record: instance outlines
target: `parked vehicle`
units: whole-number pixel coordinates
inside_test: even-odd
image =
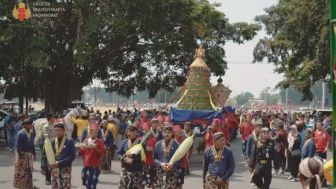
[[[3,110],[0,110],[0,129],[2,129],[4,127],[5,123],[5,119],[9,114],[9,113]]]
[[[20,110],[18,102],[7,101],[5,102],[0,102],[0,110],[3,110],[7,112],[12,111],[13,111],[13,112],[18,114],[20,111]]]
[[[74,108],[79,107],[82,109],[86,109],[86,103],[85,103],[81,101],[73,101],[70,106],[69,109],[69,110]]]
[[[47,112],[44,108],[43,110],[30,112],[28,115],[28,118],[33,121],[34,121],[42,116],[46,115]]]
[[[5,118],[10,115],[9,113],[3,110],[0,110],[0,138],[4,138],[5,134],[6,130],[5,132],[5,126],[4,128],[5,124]]]

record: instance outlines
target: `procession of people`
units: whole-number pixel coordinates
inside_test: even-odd
[[[247,113],[242,116],[242,122],[240,129],[242,134],[243,154],[245,154],[247,165],[251,173],[251,177],[250,184],[262,189],[269,189],[271,185],[272,175],[284,175],[285,172],[289,172],[290,176],[287,178],[292,182],[301,182],[303,188],[320,188],[327,185],[327,180],[323,177],[330,174],[330,170],[323,172],[323,165],[327,159],[327,151],[331,148],[329,144],[331,136],[327,131],[331,126],[331,122],[330,115],[316,121],[314,128],[306,128],[311,115],[301,114],[294,114],[288,115],[287,113],[279,114],[268,114],[264,113]],[[315,170],[310,170],[312,166]]]
[[[166,113],[151,111],[123,111],[119,108],[117,112],[106,112],[102,115],[98,112],[83,111],[81,116],[73,118],[75,124],[74,135],[66,136],[66,126],[61,116],[48,114],[43,118],[38,119],[33,123],[28,119],[24,119],[16,138],[16,159],[14,179],[14,188],[34,189],[32,162],[36,160],[35,137],[41,152],[41,171],[45,178],[45,185],[49,185],[53,189],[62,189],[71,188],[72,163],[77,156],[81,156],[83,160],[83,167],[81,175],[83,186],[87,189],[94,189],[99,188],[99,175],[112,171],[117,165],[122,167],[118,184],[119,189],[169,188],[174,189],[182,189],[185,176],[191,173],[190,159],[193,154],[193,148],[202,148],[203,156],[203,178],[201,182],[204,189],[228,189],[230,185],[230,179],[235,172],[235,158],[230,144],[233,139],[229,133],[234,129],[229,123],[233,121],[239,122],[236,114],[226,114],[224,118],[215,118],[207,123],[188,122],[177,124],[172,123]],[[320,170],[326,158],[326,152],[329,148],[330,137],[323,124],[326,121],[317,122],[314,130],[305,127],[304,115],[289,115],[277,113],[268,114],[260,112],[238,112],[241,118],[239,128],[242,144],[242,154],[245,158],[247,168],[251,174],[250,184],[262,189],[269,189],[272,182],[272,175],[290,173],[289,181],[301,181],[305,185],[310,175],[308,169],[310,164],[318,165]],[[178,150],[183,141],[189,137],[200,137],[202,143],[185,150],[183,157],[172,163],[171,159]],[[144,148],[137,153],[129,152],[135,145],[140,145]],[[53,151],[55,162],[50,163],[49,151]],[[44,144],[46,139],[51,140],[52,150]],[[32,124],[39,124],[43,123],[40,130],[35,130]],[[120,165],[111,164],[114,159],[120,160]],[[326,180],[320,175],[321,185],[326,184]],[[126,128],[119,127],[126,122]]]

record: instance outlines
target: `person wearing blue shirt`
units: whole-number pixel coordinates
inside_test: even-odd
[[[71,187],[71,177],[72,163],[75,158],[75,148],[73,140],[66,137],[65,132],[65,130],[63,120],[58,120],[54,123],[55,133],[56,137],[51,142],[55,156],[56,162],[50,165],[52,169],[52,189],[70,189]],[[54,171],[58,169],[58,172]]]
[[[121,135],[122,139],[124,139],[126,130],[128,125],[126,121],[123,119],[120,121],[119,128],[118,132],[119,130],[119,135]]]
[[[316,149],[313,135],[313,131],[311,129],[307,129],[306,132],[306,140],[304,144],[302,149],[301,158],[304,159],[308,157],[313,158],[316,151]]]
[[[8,115],[5,119],[5,123],[7,138],[7,143],[9,150],[9,151],[13,151],[16,145],[16,136],[17,134],[15,130],[14,126],[17,120],[17,115],[13,113],[10,114],[12,115]]]
[[[23,121],[23,129],[22,129],[18,132],[17,139],[17,150],[15,167],[14,178],[14,187],[16,188],[33,189],[33,183],[32,174],[33,170],[32,168],[33,162],[36,156],[35,150],[34,139],[34,134],[32,131],[33,125],[32,127],[32,122],[28,119]]]
[[[23,127],[23,122],[25,117],[22,113],[21,116],[20,114],[18,118],[20,119],[15,123],[14,128],[16,133],[18,133]]]
[[[252,149],[254,145],[257,141],[262,127],[262,124],[257,124],[255,127],[254,131],[249,135],[246,146],[246,157],[244,157],[248,160],[249,160],[251,153]]]
[[[232,150],[229,147],[225,146],[226,141],[225,140],[224,133],[220,132],[215,133],[213,138],[214,142],[213,146],[207,148],[204,153],[203,164],[203,184],[204,188],[216,188],[229,189],[229,178],[233,175],[235,168],[235,162]]]
[[[122,164],[121,179],[120,177],[119,188],[122,189],[143,189],[145,185],[145,179],[143,175],[143,162],[142,162],[140,153],[136,154],[126,154],[127,151],[135,145],[140,143],[140,138],[138,138],[137,133],[137,127],[133,125],[129,125],[126,131],[128,138],[123,140],[118,150],[117,151],[118,158],[119,158]]]
[[[296,122],[297,128],[297,130],[301,137],[300,146],[301,151],[303,148],[304,142],[305,144],[306,136],[306,130],[304,129],[305,127],[305,123],[303,122],[298,122],[297,124]]]
[[[160,188],[175,188],[177,189],[182,188],[184,178],[184,175],[180,173],[184,170],[180,167],[180,161],[178,161],[174,163],[169,163],[170,160],[179,146],[178,142],[174,139],[172,139],[173,133],[173,129],[171,125],[168,124],[163,127],[163,140],[158,141],[155,146],[153,154],[155,163],[158,168],[157,175],[157,186]]]
[[[159,126],[160,124],[157,118],[153,118],[151,121],[151,125],[153,136],[157,139],[155,140],[159,141],[163,139],[162,131],[159,130]]]

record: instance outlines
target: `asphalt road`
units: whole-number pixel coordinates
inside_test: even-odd
[[[235,172],[230,181],[230,188],[235,189],[243,188],[246,189],[252,189],[256,188],[248,183],[250,177],[250,173],[245,166],[245,161],[241,155],[240,140],[236,139],[231,145],[234,152],[236,163],[236,167]],[[8,151],[2,147],[0,147],[0,189],[12,189],[14,169],[14,153]],[[193,155],[191,161],[191,175],[185,177],[184,189],[202,189],[202,156],[198,155]],[[112,172],[107,174],[101,174],[99,179],[100,179],[97,189],[117,189],[120,176],[120,163],[117,161],[113,161],[112,166]],[[292,182],[287,179],[290,173],[286,173],[283,175],[274,175],[271,184],[271,189],[288,189],[301,188],[300,182]],[[82,161],[80,157],[77,157],[73,164],[72,177],[72,188],[84,188],[81,184],[81,177]],[[34,163],[34,171],[33,175],[34,185],[42,189],[47,189],[52,187],[44,185],[44,178],[40,171],[40,159],[38,156],[38,160]],[[328,153],[330,159],[331,153]]]

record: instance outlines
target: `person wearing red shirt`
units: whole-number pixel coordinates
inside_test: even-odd
[[[315,156],[316,156],[322,159],[326,159],[327,158],[327,154],[330,138],[329,134],[325,131],[323,130],[323,126],[321,122],[317,122],[316,125],[316,129],[314,133],[314,138],[316,149]]]
[[[144,127],[144,124],[150,124],[151,120],[148,116],[148,113],[146,111],[142,111],[140,114],[140,119],[137,121],[139,121],[139,125],[138,126],[136,125],[138,129],[142,128],[143,129],[142,127]]]
[[[249,114],[247,114],[246,118],[246,122],[242,123],[240,127],[240,132],[242,136],[241,139],[242,137],[242,147],[243,155],[246,156],[246,146],[249,135],[253,132],[254,128],[253,124],[251,123],[252,119],[251,115]]]
[[[204,137],[205,142],[206,144],[206,148],[207,148],[213,145],[213,135],[218,132],[219,132],[220,128],[220,119],[213,119],[211,126],[209,126],[207,131]]]
[[[230,136],[230,140],[235,139],[237,135],[237,131],[239,127],[239,120],[238,116],[234,113],[231,113],[225,117],[228,119],[229,131]]]
[[[90,128],[90,137],[84,140],[84,144],[80,148],[80,154],[83,158],[83,162],[82,177],[82,184],[87,187],[85,188],[88,189],[96,189],[96,187],[100,173],[101,160],[105,153],[105,148],[104,144],[102,140],[97,138],[99,129],[96,125],[92,125]]]
[[[229,142],[230,140],[230,121],[228,117],[225,117],[223,121],[222,122],[220,132],[223,132],[225,139],[227,142],[227,144],[226,145],[230,146]]]
[[[147,187],[150,188],[154,189],[155,188],[154,184],[156,179],[156,170],[155,163],[153,157],[153,151],[155,147],[157,141],[155,135],[156,134],[153,134],[153,127],[151,130],[151,126],[148,124],[146,124],[143,128],[144,136],[149,132],[151,132],[152,133],[148,138],[146,141],[146,152],[145,150],[146,160],[144,170],[146,177],[146,179]]]

